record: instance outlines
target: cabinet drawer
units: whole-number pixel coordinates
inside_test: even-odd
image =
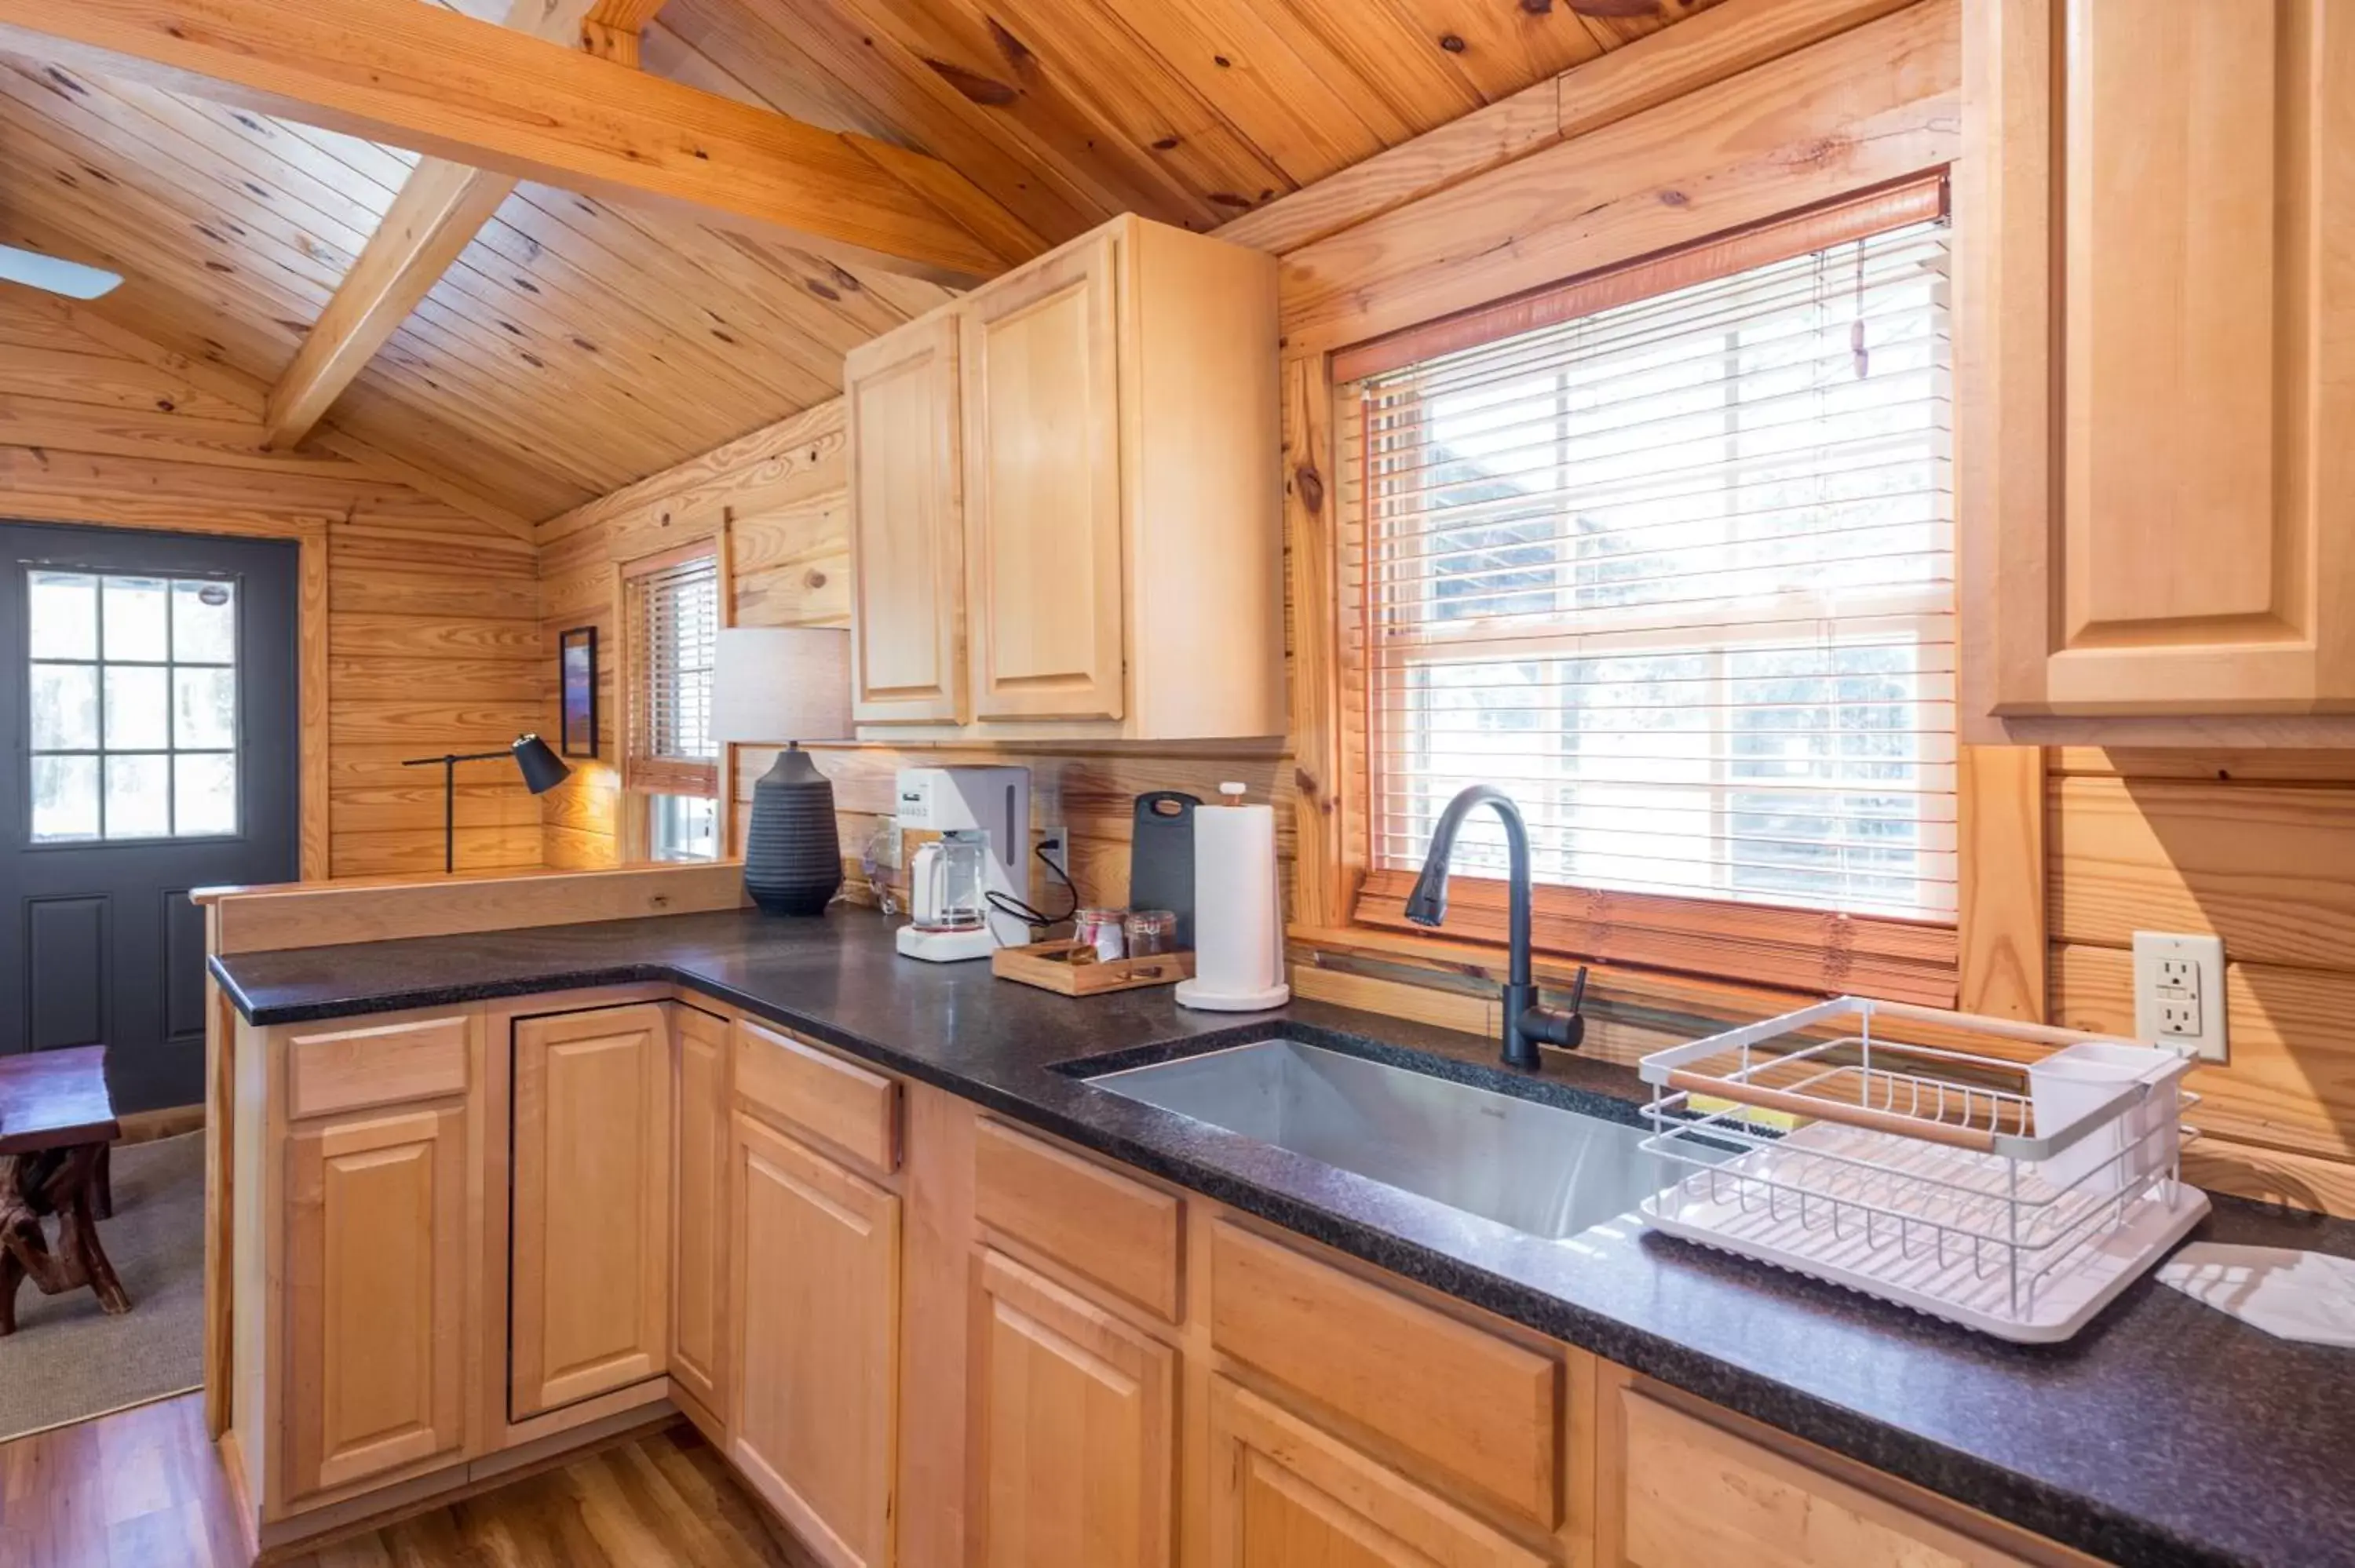
[[[1561,1367],[1554,1358],[1506,1340],[1220,1221],[1212,1227],[1211,1334],[1217,1349],[1274,1376],[1436,1467],[1457,1489],[1476,1492],[1550,1530],[1561,1521]]]
[[[1177,1321],[1181,1314],[1180,1267],[1183,1208],[1181,1201],[995,1122],[983,1121],[976,1136],[975,1211],[983,1224],[1028,1244],[1064,1266],[1168,1320]]]
[[[879,1172],[891,1172],[899,1166],[900,1086],[895,1080],[855,1065],[781,1033],[746,1021],[736,1023],[736,1089],[751,1107],[790,1124]]]
[[[2026,1568],[2025,1560],[1991,1547],[1638,1393],[1619,1391],[1624,1446],[1619,1471],[1625,1537],[1619,1558],[1629,1568],[1694,1568],[1726,1563],[1770,1563],[1793,1568]]]
[[[1209,1562],[1211,1568],[1246,1568],[1308,1563],[1462,1568],[1545,1568],[1550,1561],[1327,1433],[1220,1375],[1209,1381]]]
[[[468,1090],[472,1016],[459,1012],[361,1027],[334,1027],[290,1034],[287,1041],[287,1115],[296,1120],[376,1106],[463,1095]]]

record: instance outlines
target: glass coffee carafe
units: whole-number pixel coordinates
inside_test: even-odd
[[[988,841],[980,829],[945,831],[938,840],[924,843],[917,852],[911,868],[911,903],[915,926],[925,931],[964,931],[983,926],[987,916],[985,866]]]

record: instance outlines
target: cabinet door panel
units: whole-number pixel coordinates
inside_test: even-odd
[[[674,1008],[676,1049],[672,1233],[673,1301],[670,1370],[672,1377],[723,1423],[727,1420],[723,1354],[726,1341],[726,1194],[729,1102],[730,1030],[726,1021],[690,1007]]]
[[[1164,1568],[1171,1559],[1176,1351],[1092,1304],[996,1254],[984,1253],[975,1262],[976,1354],[975,1496],[986,1568]]]
[[[853,556],[854,716],[858,723],[960,722],[964,716],[961,515],[956,323],[947,314],[901,330],[854,352],[846,362]]]
[[[831,1568],[881,1568],[891,1561],[899,1339],[900,1200],[741,1112],[733,1118],[730,1264],[734,1352],[730,1365],[730,1454],[739,1469]]]
[[[1114,240],[1102,234],[1069,255],[974,296],[963,313],[963,414],[965,430],[967,596],[975,719],[1117,719],[1124,714],[1123,532]]]
[[[1732,1563],[1784,1568],[2025,1568],[2019,1559],[1962,1536],[1631,1391],[1618,1393],[1625,1440],[1623,1462],[1614,1467],[1623,1489],[1624,1550],[1614,1557],[1606,1541],[1604,1558],[1630,1568],[1709,1568]]]
[[[465,1109],[456,1106],[346,1119],[294,1131],[288,1139],[287,1349],[285,1495],[293,1499],[353,1483],[441,1456],[461,1457],[466,1249]]]
[[[1481,1521],[1274,1404],[1222,1377],[1213,1377],[1210,1394],[1209,1562],[1212,1568],[1537,1568],[1546,1561]]]
[[[667,1018],[662,1005],[645,1004],[519,1021],[514,1031],[510,1347],[510,1419],[517,1420],[660,1375],[666,1369],[669,1189],[669,1062]]]
[[[2345,608],[2355,566],[2355,461],[2340,433],[2355,417],[2355,273],[2338,260],[2355,231],[2355,56],[2346,8],[2309,0],[2226,8],[2179,0],[1970,0],[1966,37],[1969,156],[1959,172],[1958,212],[1973,242],[1963,304],[1963,557],[1974,588],[1966,631],[1993,648],[1991,708],[2001,715],[2178,716],[2355,713],[2355,629]]]

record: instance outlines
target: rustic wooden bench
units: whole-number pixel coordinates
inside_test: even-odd
[[[38,1052],[0,1059],[0,1337],[16,1332],[15,1300],[19,1284],[28,1277],[45,1296],[88,1286],[109,1315],[128,1312],[131,1304],[102,1249],[96,1220],[112,1210],[108,1150],[120,1131],[104,1074],[105,1048],[101,1046]],[[60,1222],[57,1249],[50,1251],[41,1221],[53,1213]]]

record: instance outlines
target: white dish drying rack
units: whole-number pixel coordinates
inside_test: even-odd
[[[1640,1072],[1653,1089],[1646,1149],[1688,1169],[1685,1175],[1640,1206],[1646,1222],[1668,1234],[1835,1282],[2009,1340],[2066,1340],[2181,1239],[2210,1209],[2205,1195],[2179,1179],[2182,1110],[2199,1098],[2180,1087],[2190,1059],[2149,1044],[1893,1002],[1843,997],[1645,1056]],[[1891,1029],[1905,1026],[1936,1045],[1895,1039]]]

